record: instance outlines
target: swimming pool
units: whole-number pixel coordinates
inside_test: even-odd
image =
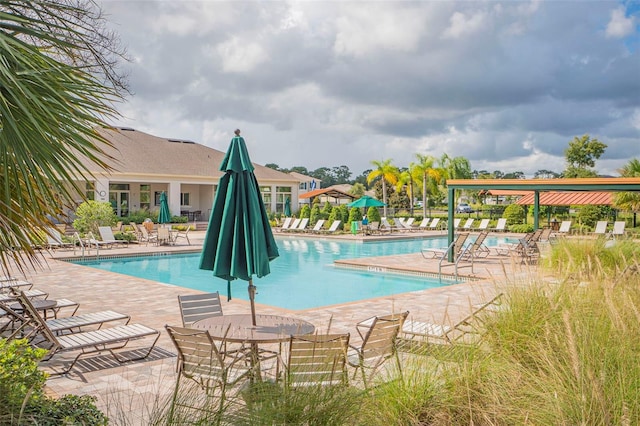
[[[446,238],[367,242],[291,237],[275,237],[281,255],[271,263],[271,273],[265,277],[253,280],[257,287],[256,302],[293,310],[305,309],[409,292],[448,285],[454,282],[430,278],[393,274],[386,274],[333,267],[334,260],[400,254],[417,253],[423,248],[446,247]],[[211,272],[198,269],[200,253],[151,256],[73,262],[104,270],[204,291],[218,291],[226,296],[226,281],[213,277]],[[232,283],[232,297],[242,299],[248,299],[246,282],[237,280]],[[503,237],[492,237],[485,240],[488,246],[508,241]]]

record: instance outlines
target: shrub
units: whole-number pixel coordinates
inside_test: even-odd
[[[116,216],[110,203],[108,202],[100,202],[92,200],[89,200],[82,203],[76,210],[76,218],[73,222],[73,226],[78,232],[83,233],[92,232],[97,235],[99,226],[113,226],[116,222]]]
[[[509,230],[510,232],[521,233],[528,233],[533,232],[533,225],[531,224],[515,224],[517,225],[513,225],[509,226]]]
[[[348,223],[355,222],[353,221],[358,222],[362,219],[362,215],[359,208],[355,207],[352,207],[349,212]]]
[[[345,204],[341,204],[337,209],[339,213],[339,219],[344,223],[342,224],[347,224],[349,220],[349,215],[350,213],[348,208]]]
[[[594,227],[597,221],[601,220],[604,216],[599,206],[593,205],[583,205],[577,213],[576,217],[579,223],[586,225],[590,227]]]
[[[318,220],[322,218],[322,216],[318,203],[314,203],[312,208],[311,209],[310,218],[310,222],[311,224],[315,224]]]
[[[46,379],[46,374],[38,369],[38,361],[46,354],[46,350],[31,348],[26,339],[17,339],[9,341],[0,338],[0,417],[10,413],[18,413],[21,406],[27,398],[35,403],[43,398],[43,389]]]
[[[369,207],[367,211],[367,215],[369,222],[379,222],[381,221],[381,217],[379,211],[379,209],[375,207]]]
[[[92,396],[88,395],[79,396],[75,395],[65,395],[58,399],[47,399],[47,401],[34,415],[35,424],[46,426],[67,425],[81,425],[86,426],[97,425],[108,425],[108,419],[95,405],[96,398]]]
[[[311,209],[310,208],[308,204],[304,204],[300,211],[299,218],[310,218]]]
[[[328,202],[325,202],[324,206],[321,211],[322,214],[324,219],[328,219],[333,209],[332,205],[327,201]]]
[[[504,209],[503,217],[507,219],[507,224],[510,225],[520,224],[524,222],[525,214],[523,207],[517,204],[510,204]]]

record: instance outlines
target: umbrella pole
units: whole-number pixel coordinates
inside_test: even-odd
[[[256,326],[256,320],[255,305],[254,300],[255,296],[256,288],[253,284],[252,280],[249,280],[248,290],[250,301],[251,310],[252,322],[253,326]]]

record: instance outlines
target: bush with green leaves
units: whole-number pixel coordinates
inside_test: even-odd
[[[321,218],[328,219],[333,209],[332,205],[327,201],[324,205],[321,211],[322,216],[323,217]]]
[[[304,204],[300,211],[299,218],[310,218],[311,209],[310,208],[308,204]]]
[[[314,203],[310,213],[310,222],[313,226],[320,219],[322,218],[320,208],[318,203]]]
[[[510,225],[522,224],[524,222],[525,214],[524,208],[520,205],[516,204],[510,204],[504,209],[503,217],[507,219],[507,224]]]
[[[510,232],[519,233],[528,233],[533,232],[533,225],[531,224],[515,224],[517,225],[513,225],[509,226],[509,230]]]
[[[597,221],[601,220],[604,216],[600,207],[595,205],[585,205],[580,207],[579,211],[577,213],[576,217],[579,223],[586,225],[590,227],[594,227]]]
[[[362,215],[359,208],[355,207],[352,207],[349,212],[348,223],[361,221],[362,217]]]
[[[369,222],[379,222],[381,221],[381,217],[379,211],[379,209],[375,207],[369,207],[367,211],[367,217]]]
[[[80,424],[88,426],[95,425],[105,425],[109,422],[107,418],[95,405],[95,397],[89,396],[65,395],[58,399],[49,397],[43,391],[48,374],[38,369],[38,363],[48,351],[31,347],[26,339],[16,339],[9,341],[5,339],[0,339],[0,424],[32,424],[52,426],[61,424],[70,425]]]
[[[347,224],[349,220],[349,213],[350,215],[349,208],[345,205],[347,204],[341,204],[337,209],[339,213],[340,217],[339,217],[343,224]]]
[[[108,202],[101,202],[93,200],[88,200],[79,205],[75,213],[76,217],[73,222],[73,226],[78,232],[83,233],[92,232],[97,235],[99,226],[113,226],[116,222],[117,218],[110,203]]]

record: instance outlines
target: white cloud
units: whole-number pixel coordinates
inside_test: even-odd
[[[420,13],[415,13],[414,8],[401,8],[402,3],[372,3],[360,3],[340,8],[344,13],[335,20],[336,31],[334,47],[334,52],[338,55],[361,57],[382,50],[391,50],[405,52],[410,52],[415,50],[421,35],[424,31],[423,19]]]
[[[222,67],[223,71],[232,73],[236,72],[241,73],[246,73],[256,69],[256,67],[268,59],[268,55],[260,44],[244,41],[235,36],[230,39],[217,45],[216,49],[222,61]]]
[[[633,33],[635,29],[635,22],[633,17],[626,17],[624,7],[621,6],[611,12],[611,18],[607,26],[605,34],[607,38],[623,38]]]
[[[450,19],[450,24],[448,28],[446,28],[442,35],[442,38],[447,39],[458,39],[480,31],[486,25],[486,16],[484,12],[479,12],[468,16],[460,12],[454,12]]]

